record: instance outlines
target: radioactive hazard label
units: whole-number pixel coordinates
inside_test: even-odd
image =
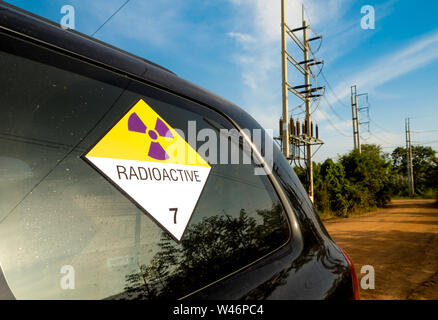
[[[144,101],[144,100],[140,100],[82,157],[135,203],[140,208],[176,239],[180,241],[189,222],[206,182],[211,169],[210,165],[162,118]]]

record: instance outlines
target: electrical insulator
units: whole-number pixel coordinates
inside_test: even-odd
[[[305,126],[304,127],[304,133],[307,137],[308,133],[308,123],[307,118],[304,122]]]
[[[298,137],[300,134],[300,122],[301,121],[297,120],[296,125],[296,130],[297,132],[296,133]]]
[[[314,137],[314,134],[313,136],[314,132],[313,123],[314,122],[310,121],[311,131],[311,137]]]
[[[294,135],[293,136],[295,135],[295,124],[292,116],[291,115],[290,122],[290,135]]]
[[[319,139],[319,131],[317,123],[315,126],[316,135],[316,139]]]
[[[280,118],[279,123],[279,127],[280,137],[283,138],[283,120],[284,119]]]

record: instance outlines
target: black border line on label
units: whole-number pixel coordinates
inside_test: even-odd
[[[165,226],[160,223],[142,206],[128,194],[119,186],[108,176],[89,160],[86,156],[123,118],[132,110],[132,108],[142,100],[155,112],[162,118],[155,109],[154,109],[142,98],[141,98],[131,106],[107,131],[98,138],[96,142],[83,153],[81,154],[80,158],[83,160],[102,176],[131,202],[141,211],[153,221],[164,231],[171,236],[172,239],[180,245],[186,232],[187,228],[191,221],[194,213],[198,205],[200,199],[203,194],[206,185],[209,179],[212,168],[210,164],[206,161],[210,165],[210,170],[208,174],[199,196],[192,212],[181,236],[181,240],[178,240]],[[184,139],[176,132],[180,138],[184,140],[188,145],[188,142]],[[192,148],[197,154],[196,149]],[[173,127],[171,127],[174,131]]]

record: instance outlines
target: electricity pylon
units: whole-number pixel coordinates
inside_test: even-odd
[[[313,202],[314,197],[313,182],[313,173],[312,146],[317,145],[322,145],[323,143],[318,137],[318,128],[313,126],[311,119],[311,98],[322,97],[325,87],[320,87],[313,88],[309,78],[312,73],[311,66],[322,64],[324,61],[318,61],[314,58],[310,58],[308,54],[312,53],[309,42],[323,38],[319,36],[309,39],[308,34],[309,26],[304,18],[304,7],[303,5],[302,26],[294,29],[289,28],[285,21],[285,0],[281,0],[282,65],[282,119],[280,119],[280,139],[282,143],[282,148],[284,156],[289,160],[305,160],[307,169],[307,191],[310,198]],[[305,119],[301,127],[298,120],[296,124],[291,116],[289,120],[288,105],[288,90],[304,102],[305,106]],[[287,82],[287,68],[289,62],[304,76],[304,85],[293,86]],[[287,36],[289,36],[303,53],[303,61],[299,62],[287,51]],[[302,31],[302,40],[295,34]]]
[[[410,119],[408,118],[406,119],[405,120],[405,129],[406,141],[407,163],[408,182],[408,186],[409,196],[411,197],[413,196],[415,192],[414,187],[413,166],[412,155],[411,134],[410,127]]]

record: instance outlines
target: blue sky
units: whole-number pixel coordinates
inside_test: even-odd
[[[366,126],[362,126],[362,142],[379,143],[388,153],[397,145],[404,145],[404,118],[411,117],[414,144],[426,144],[438,149],[438,132],[420,132],[427,130],[438,130],[438,112],[436,94],[438,67],[438,2],[427,0],[350,1],[346,0],[305,0],[306,18],[311,24],[312,34],[321,34],[324,38],[316,57],[325,61],[323,72],[332,90],[327,89],[325,95],[312,117],[319,124],[320,138],[326,143],[315,155],[316,162],[348,152],[353,145],[350,100],[350,85],[357,84],[359,93],[369,93],[371,125],[369,134]],[[247,110],[266,128],[272,128],[276,133],[281,109],[280,0],[130,0],[94,37],[160,64],[184,78],[220,95]],[[72,5],[75,9],[75,30],[89,35],[93,32],[127,0],[55,0],[47,1],[25,0],[11,0],[7,2],[57,22],[61,21],[62,15],[60,11],[63,5]],[[302,0],[286,0],[287,24],[292,28],[300,25]],[[374,30],[363,30],[360,25],[361,9],[363,5],[371,5],[375,8],[376,20]],[[300,75],[289,66],[288,80],[293,85],[303,84]],[[289,108],[299,118],[303,116],[296,107],[301,103],[290,94]],[[288,50],[296,55],[293,42],[288,41]],[[324,78],[318,77],[318,85],[326,85]],[[316,40],[314,50],[320,45]]]

